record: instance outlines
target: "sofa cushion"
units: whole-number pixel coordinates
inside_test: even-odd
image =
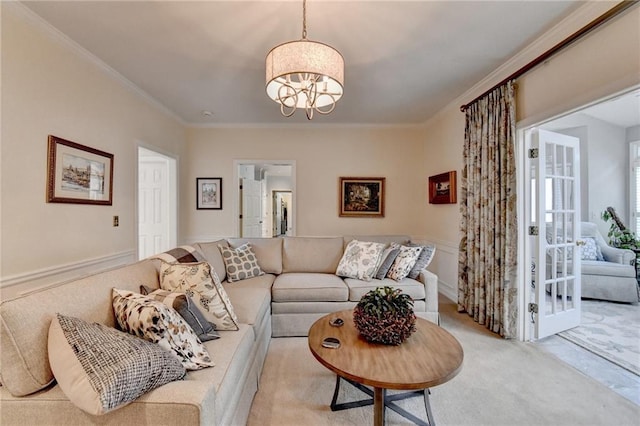
[[[226,273],[225,264],[218,245],[229,246],[228,240],[222,239],[217,241],[194,244],[194,247],[198,249],[204,256],[206,260],[211,266],[213,270],[217,273],[221,281],[226,280]]]
[[[120,329],[136,336],[157,344],[180,360],[186,369],[195,370],[215,365],[206,349],[193,331],[177,312],[163,304],[146,296],[129,291],[118,290],[113,288],[113,302],[114,312]]]
[[[160,273],[160,286],[166,290],[183,292],[190,296],[202,311],[206,319],[215,324],[217,330],[238,330],[238,321],[231,303],[216,273],[207,262],[191,264],[172,264],[162,263]]]
[[[422,247],[420,254],[411,270],[407,276],[407,277],[412,279],[416,279],[421,271],[427,267],[431,262],[434,256],[435,252],[435,246],[429,245],[422,245],[409,243],[408,246],[415,247]]]
[[[278,276],[273,283],[272,292],[272,300],[275,302],[288,302],[303,301],[336,302],[348,300],[348,289],[344,281],[339,277],[334,274],[312,273],[286,273]]]
[[[376,272],[385,247],[384,243],[367,242],[352,240],[347,246],[337,268],[336,273],[337,276],[361,279],[367,281],[371,280]]]
[[[48,338],[48,351],[50,364],[59,385],[65,394],[77,407],[92,415],[101,415],[118,408],[134,400],[153,389],[175,380],[182,379],[186,372],[180,361],[169,352],[155,344],[131,335],[97,323],[91,324],[79,319],[58,314],[51,322]]]
[[[401,289],[403,293],[408,294],[413,300],[425,300],[425,285],[415,279],[405,278],[398,282],[389,278],[386,278],[382,280],[376,280],[368,281],[346,278],[345,282],[349,290],[349,300],[352,301],[357,302],[369,291],[381,286],[389,286],[395,288]]]
[[[142,284],[140,291],[141,294],[145,295],[170,307],[177,311],[180,315],[188,324],[202,342],[216,339],[220,337],[215,329],[215,325],[207,321],[205,317],[188,295],[181,292],[172,292],[167,290],[161,289],[152,290]]]
[[[338,264],[343,254],[343,237],[283,237],[283,273],[298,272],[303,272],[335,274]]]
[[[283,243],[282,238],[230,238],[227,240],[230,247],[237,248],[244,244],[249,243],[256,256],[259,266],[265,273],[278,274],[282,273],[282,249]]]
[[[387,277],[399,282],[409,274],[416,262],[422,250],[422,247],[411,247],[402,245],[400,248],[400,252],[394,261],[394,262],[388,272]]]
[[[636,278],[636,271],[633,265],[622,264],[611,262],[585,260],[581,262],[581,271],[582,275],[597,275],[615,277],[627,277]]]
[[[219,246],[225,265],[228,282],[233,282],[262,275],[264,274],[258,263],[257,258],[250,244],[246,243],[237,248],[227,247],[221,245]]]

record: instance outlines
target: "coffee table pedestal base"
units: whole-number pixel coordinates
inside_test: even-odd
[[[387,395],[385,388],[370,388],[361,384],[337,375],[334,393],[330,406],[332,411],[337,411],[359,407],[374,405],[374,426],[380,426],[384,425],[385,408],[387,407],[419,426],[435,426],[429,400],[430,391],[427,389],[406,392]],[[423,395],[427,417],[427,423],[394,403],[398,401]],[[341,379],[370,396],[370,398],[361,400],[342,403],[337,403]]]

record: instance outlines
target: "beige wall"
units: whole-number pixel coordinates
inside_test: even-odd
[[[127,88],[122,83],[27,19],[22,11],[2,1],[2,74],[1,187],[2,196],[1,275],[4,284],[11,278],[27,274],[46,271],[55,266],[70,265],[123,252],[132,252],[136,249],[135,222],[136,165],[137,143],[143,143],[180,156],[186,135],[183,125]],[[51,134],[114,154],[113,206],[76,205],[45,203],[47,156],[47,138]],[[120,227],[112,227],[113,215],[120,215]]]
[[[636,7],[557,55],[546,63],[531,71],[517,81],[517,117],[519,127],[537,123],[640,83],[640,8]],[[462,166],[462,150],[464,135],[464,114],[460,112],[460,105],[471,100],[490,86],[477,88],[454,101],[427,122],[424,155],[424,170],[430,173],[439,171],[437,165],[446,164],[453,168]],[[457,208],[451,207],[441,210],[439,206],[428,206],[425,236],[438,242],[438,251],[432,269],[438,274],[442,284],[441,289],[454,298],[457,286],[457,255],[460,215]],[[494,80],[498,82],[516,69],[512,69],[495,76]],[[576,29],[568,29],[564,38]],[[543,52],[539,50],[528,61]],[[588,23],[591,17],[580,25]]]
[[[296,160],[297,235],[330,235],[375,233],[380,234],[402,233],[420,234],[426,205],[426,180],[428,175],[422,164],[424,134],[420,128],[360,128],[292,127],[286,128],[225,129],[190,129],[188,134],[186,167],[183,173],[182,191],[186,196],[181,210],[186,242],[223,236],[236,235],[233,216],[234,208],[233,160]],[[385,218],[339,218],[338,213],[339,176],[386,177]],[[197,177],[223,177],[223,211],[195,210],[195,182]]]

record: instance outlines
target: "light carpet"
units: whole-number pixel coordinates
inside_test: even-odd
[[[635,305],[595,300],[582,300],[581,307],[581,321],[580,326],[558,334],[562,337],[640,376],[640,303]]]
[[[432,389],[431,403],[436,424],[441,425],[638,425],[640,408],[594,380],[586,376],[530,343],[502,339],[474,322],[465,314],[458,314],[453,303],[441,303],[442,325],[462,343],[465,355],[462,371],[450,381]],[[329,407],[335,383],[335,375],[318,363],[309,351],[306,338],[274,338],[271,342],[260,383],[248,420],[250,426],[275,425],[279,426],[298,425],[322,426],[327,425],[369,425],[373,423],[372,406],[332,412]],[[422,398],[415,398],[399,403],[402,407],[422,418],[426,418]],[[362,398],[363,394],[348,385],[343,385],[339,402]],[[386,409],[387,425],[410,424],[407,420]]]

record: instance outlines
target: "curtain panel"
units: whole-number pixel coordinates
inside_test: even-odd
[[[460,185],[461,235],[458,271],[458,311],[468,313],[474,320],[506,338],[517,338],[517,224],[515,146],[516,141],[514,84],[510,81],[467,107],[462,177]]]

